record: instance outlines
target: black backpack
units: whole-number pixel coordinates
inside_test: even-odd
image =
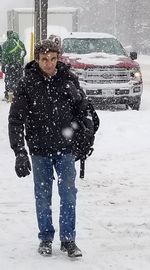
[[[76,121],[78,125],[78,128],[75,130],[73,142],[73,150],[75,155],[75,159],[76,161],[80,160],[84,160],[91,155],[94,149],[93,148],[95,138],[95,134],[99,127],[99,118],[91,102],[89,100],[88,103],[86,111],[86,115],[82,116],[82,118],[76,118]]]
[[[78,84],[76,84],[76,81],[72,79],[65,84],[63,86],[63,95],[67,96],[72,104],[76,101],[81,98],[82,95],[83,99],[83,102],[81,102],[81,107],[80,109],[80,105],[73,109],[73,112],[74,118],[72,123],[72,127],[74,131],[74,136],[73,134],[72,142],[73,154],[75,155],[75,159],[76,161],[80,160],[81,162],[80,174],[80,178],[84,178],[84,165],[85,161],[92,153],[94,149],[93,147],[95,138],[95,134],[99,127],[100,122],[97,114],[92,104],[91,100],[87,99],[84,92],[82,88],[78,88]],[[75,129],[73,126],[75,123]]]

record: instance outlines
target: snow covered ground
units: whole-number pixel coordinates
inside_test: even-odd
[[[14,155],[9,146],[7,131],[7,118],[10,105],[0,101],[0,151],[1,155],[0,162],[0,269],[3,270],[48,270],[53,269],[72,270],[76,269],[81,270],[150,270],[150,155],[150,57],[143,56],[139,56],[139,61],[143,70],[144,88],[141,109],[140,111],[125,110],[109,111],[98,111],[101,121],[101,127],[97,134],[94,155],[87,161],[86,168],[86,176],[84,180],[77,179],[78,194],[77,209],[77,243],[83,252],[83,257],[75,260],[70,259],[59,250],[58,226],[59,202],[56,182],[54,186],[53,206],[54,220],[56,231],[55,240],[53,244],[53,256],[49,258],[41,257],[37,252],[37,247],[39,243],[37,236],[37,228],[34,201],[32,175],[23,179],[17,178],[14,171]],[[0,97],[3,96],[4,83],[0,82]]]

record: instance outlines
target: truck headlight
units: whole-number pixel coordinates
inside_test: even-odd
[[[136,82],[141,82],[142,80],[142,75],[140,71],[141,70],[137,70],[136,68],[136,70],[132,70],[130,74],[132,80],[134,80]]]

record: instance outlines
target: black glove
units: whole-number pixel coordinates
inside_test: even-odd
[[[18,177],[24,177],[30,174],[31,168],[30,162],[28,156],[22,153],[19,153],[16,157],[15,170]]]

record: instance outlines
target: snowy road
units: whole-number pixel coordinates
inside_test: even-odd
[[[14,155],[9,146],[7,131],[7,118],[10,105],[0,101],[0,151],[1,155],[0,162],[0,270],[39,270],[43,269],[66,270],[146,270],[150,270],[150,155],[150,64],[150,58],[140,57],[140,62],[143,70],[144,88],[141,109],[140,111],[125,110],[126,111],[98,111],[101,121],[101,127],[97,135],[95,149],[93,156],[88,161],[86,167],[86,180],[77,179],[78,194],[77,211],[77,243],[83,252],[83,258],[73,261],[59,251],[58,225],[59,201],[57,193],[57,186],[55,182],[53,201],[54,223],[56,230],[56,235],[53,247],[53,256],[50,258],[44,258],[36,253],[38,244],[34,202],[32,176],[30,176],[23,180],[16,177],[14,170]],[[4,83],[0,83],[0,96],[3,96]]]

